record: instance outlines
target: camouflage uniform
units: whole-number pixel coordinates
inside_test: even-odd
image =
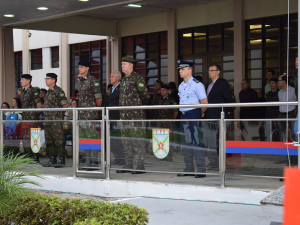
[[[120,93],[119,106],[139,106],[147,104],[149,97],[147,88],[145,86],[145,81],[140,75],[133,71],[129,76],[125,76],[122,80],[120,84]],[[134,152],[137,156],[138,166],[144,166],[145,152],[145,145],[144,141],[139,141],[131,140],[131,137],[136,138],[145,138],[145,130],[141,129],[142,122],[134,122],[132,126],[135,128],[131,129],[124,129],[120,132],[122,137],[128,137],[122,139],[123,147],[124,145],[126,164],[132,167],[133,164]],[[145,119],[145,110],[124,110],[120,112],[120,120],[132,120]]]
[[[174,112],[176,112],[179,110],[177,109],[158,109],[158,115],[157,119],[174,119]],[[169,95],[165,98],[164,100],[162,96],[158,101],[158,105],[177,105],[176,101]],[[170,121],[166,122],[159,122],[160,126],[158,127],[165,128],[171,128],[171,126],[172,122],[168,122]]]
[[[41,102],[39,92],[30,85],[30,86],[26,91],[24,87],[22,90],[21,97],[22,108],[37,108],[37,103]],[[22,118],[24,119],[22,120],[39,120],[39,112],[35,111],[37,112],[23,112]]]
[[[153,95],[152,105],[159,105],[159,102],[162,98],[161,93],[154,92],[156,93]],[[153,109],[152,114],[152,118],[154,119],[158,119],[158,111],[157,109]]]
[[[46,122],[44,123],[45,127],[45,137],[46,143],[47,145],[51,144],[55,144],[55,146],[59,146],[63,144],[65,142],[65,138],[63,128],[63,122]],[[52,88],[52,89],[48,91],[45,97],[44,108],[61,108],[63,104],[64,105],[69,103],[68,102],[64,92],[61,88],[56,85]],[[45,120],[64,120],[64,112],[62,111],[58,112],[52,111],[45,111],[44,114]]]
[[[102,97],[100,86],[99,82],[94,76],[87,74],[84,79],[80,82],[78,89],[79,95],[79,102],[78,107],[84,108],[87,107],[97,107],[96,103],[96,99],[101,99]],[[79,120],[98,120],[100,116],[99,112],[93,111],[79,111]]]
[[[96,99],[102,98],[102,95],[99,82],[93,75],[87,74],[80,82],[78,89],[79,95],[79,102],[78,107],[97,107],[96,103]],[[89,139],[100,139],[100,133],[96,131],[96,127],[94,122],[81,122],[80,125],[81,129],[79,135],[80,138]],[[86,149],[82,151],[86,154],[85,155],[86,161],[85,166],[91,166],[89,165],[97,166],[98,162],[98,150],[92,150]],[[100,120],[100,111],[79,111],[79,120]]]

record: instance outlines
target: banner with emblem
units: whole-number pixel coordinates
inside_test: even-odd
[[[40,149],[41,143],[41,128],[32,128],[30,129],[31,137],[31,148],[34,153],[38,153]]]
[[[170,146],[169,137],[169,129],[152,129],[152,140],[153,152],[156,157],[160,159],[162,159],[166,157],[168,155]]]

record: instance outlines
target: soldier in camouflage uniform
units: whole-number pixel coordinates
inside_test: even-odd
[[[156,80],[154,89],[155,91],[154,95],[153,96],[152,105],[158,105],[159,103],[160,98],[161,100],[161,87],[163,84],[163,82],[159,80]],[[157,119],[158,117],[158,110],[156,109],[152,109],[154,110],[150,110],[150,114],[152,115],[152,119]]]
[[[145,80],[140,75],[135,72],[133,67],[135,62],[133,58],[129,57],[122,57],[122,71],[126,76],[122,80],[120,84],[120,91],[119,106],[139,106],[147,104],[149,98],[148,91],[145,85]],[[122,169],[133,169],[133,163],[134,153],[137,157],[137,170],[145,170],[144,164],[145,154],[145,145],[144,141],[140,140],[132,140],[132,138],[145,138],[145,130],[141,129],[142,122],[129,123],[135,128],[125,129],[125,128],[121,131],[122,141],[124,147],[125,153],[126,164]],[[124,110],[120,111],[120,120],[132,120],[145,119],[145,110]],[[123,173],[129,171],[123,170],[117,170],[117,173]],[[141,172],[133,171],[132,174],[145,173]]]
[[[79,73],[78,77],[80,81],[78,88],[79,96],[79,103],[78,107],[84,108],[89,107],[101,107],[102,101],[102,95],[99,81],[93,76],[89,74],[90,64],[87,60],[78,62],[79,67],[78,69]],[[80,138],[95,139],[100,139],[100,133],[96,131],[96,122],[83,122],[79,124],[81,129],[79,134]],[[86,160],[85,167],[97,167],[99,163],[98,162],[98,156],[99,150],[93,150],[85,149],[84,151]],[[79,120],[100,120],[100,111],[79,111]]]
[[[158,105],[177,105],[176,101],[169,95],[169,86],[165,85],[162,85],[161,88],[161,97],[158,101]],[[178,114],[178,109],[158,109],[158,119],[176,119]],[[158,127],[161,128],[166,128],[170,129],[170,133],[173,133],[173,128],[172,124],[176,124],[173,122],[168,121],[164,122],[158,122]],[[172,151],[171,146],[170,146],[168,155],[162,160],[172,161]]]
[[[21,85],[23,88],[21,91],[21,98],[22,108],[40,108],[42,107],[41,102],[40,95],[39,97],[39,92],[31,86],[32,76],[29,74],[23,74],[21,77]],[[23,112],[22,116],[23,120],[39,120],[39,112],[35,111],[36,112],[31,111],[33,112]],[[34,160],[38,162],[39,162],[39,155],[38,153],[34,153]],[[29,123],[29,128],[34,128],[36,123]],[[25,123],[22,123],[21,126],[25,126]]]
[[[65,137],[63,127],[63,122],[44,122],[45,130],[45,139],[47,147],[49,150],[49,159],[48,166],[60,166],[65,165],[65,147],[64,145],[65,141]],[[45,79],[46,85],[49,89],[44,99],[44,108],[64,108],[68,107],[68,102],[64,92],[61,88],[56,85],[57,79],[57,75],[53,73],[47,73]],[[64,120],[64,112],[62,111],[57,112],[55,111],[44,111],[45,120]],[[57,162],[57,153],[60,156]]]

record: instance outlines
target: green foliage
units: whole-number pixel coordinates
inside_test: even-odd
[[[26,196],[18,198],[12,205],[10,212],[0,215],[0,224],[5,224],[11,222],[22,225],[29,224],[38,224],[36,225],[49,224],[66,225],[72,224],[77,225],[100,224],[110,225],[113,224],[148,224],[148,217],[147,219],[148,212],[144,209],[140,209],[136,206],[127,204],[116,204],[101,202],[96,202],[92,200],[86,201],[79,199],[60,199],[59,197],[55,197],[38,194],[37,197],[28,197]]]
[[[37,164],[31,159],[26,157],[26,155],[21,156],[18,154],[14,156],[13,153],[9,153],[1,157],[0,155],[0,213],[3,213],[6,209],[7,211],[9,206],[17,197],[29,195],[32,192],[28,192],[28,189],[23,186],[26,184],[31,184],[39,186],[36,182],[29,180],[28,176],[33,176],[43,178],[34,172]]]

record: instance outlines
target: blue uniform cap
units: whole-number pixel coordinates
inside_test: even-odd
[[[196,63],[193,62],[190,62],[182,60],[178,60],[177,63],[179,64],[177,69],[179,69],[187,67],[194,67],[192,66]]]

